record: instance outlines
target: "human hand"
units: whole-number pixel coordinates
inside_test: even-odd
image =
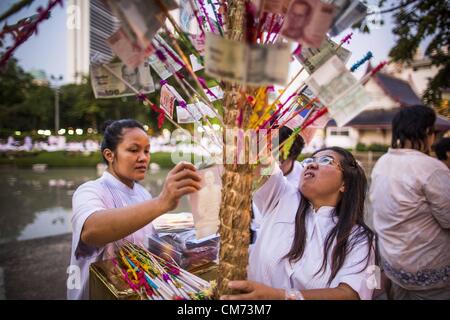
[[[174,209],[178,206],[179,200],[184,195],[195,192],[201,189],[201,178],[196,169],[195,166],[187,162],[179,162],[168,174],[162,190],[158,198],[160,199],[163,207],[163,211],[166,212]]]
[[[278,289],[267,286],[260,283],[255,282],[251,281],[230,281],[228,285],[230,289],[239,290],[243,292],[242,294],[230,295],[225,295],[220,297],[221,300],[285,300],[285,291],[282,289]]]

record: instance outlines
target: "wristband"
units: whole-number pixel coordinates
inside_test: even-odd
[[[299,290],[292,289],[289,289],[285,290],[285,300],[305,300],[303,295],[302,294]]]

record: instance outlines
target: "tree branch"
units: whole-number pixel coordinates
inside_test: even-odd
[[[4,20],[10,16],[16,13],[25,7],[31,5],[34,0],[22,0],[21,2],[13,4],[11,7],[0,16],[0,22]]]
[[[409,6],[409,5],[419,1],[420,0],[410,0],[397,6],[392,8],[383,10],[379,12],[373,12],[366,15],[368,16],[376,14],[383,14],[395,11],[396,10]]]

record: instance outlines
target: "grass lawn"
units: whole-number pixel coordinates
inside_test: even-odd
[[[0,154],[0,165],[5,166],[11,166],[23,168],[31,168],[33,164],[47,164],[49,168],[68,167],[95,167],[98,163],[103,162],[100,152],[88,153],[84,154],[79,152],[71,152],[57,151],[55,152],[34,152],[36,153],[22,152],[8,153]],[[159,164],[163,168],[172,168],[173,164],[170,153],[164,153],[160,152],[151,154],[151,162]]]

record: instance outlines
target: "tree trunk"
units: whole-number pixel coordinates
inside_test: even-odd
[[[250,239],[251,202],[252,180],[252,171],[249,164],[229,164],[225,162],[227,150],[224,131],[223,139],[224,143],[224,172],[222,178],[222,201],[219,215],[220,219],[220,225],[219,232],[221,237],[220,248],[217,290],[218,296],[233,292],[228,289],[228,281],[233,280],[243,280],[247,279],[248,250]],[[244,107],[245,102],[241,97],[239,87],[229,84],[225,85],[224,116],[225,129],[235,128],[241,107],[243,110],[241,128],[246,128],[251,110],[248,106]],[[245,1],[241,0],[228,1],[227,30],[227,38],[239,41],[244,41],[245,19]],[[244,153],[248,156],[248,149],[246,145]]]

